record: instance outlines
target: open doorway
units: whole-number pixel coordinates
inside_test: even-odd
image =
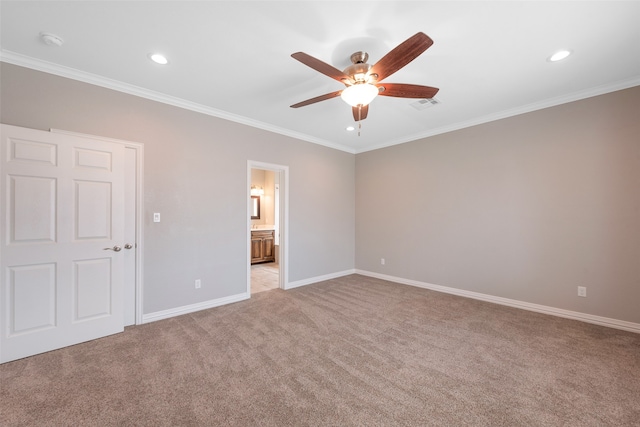
[[[287,193],[288,167],[252,161],[248,161],[248,217],[247,294],[254,294],[275,289],[286,289],[287,242]]]

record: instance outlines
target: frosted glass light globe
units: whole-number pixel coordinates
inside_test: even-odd
[[[367,105],[378,95],[379,91],[376,86],[366,83],[357,83],[344,89],[341,94],[341,98],[348,104],[354,107],[361,105]]]

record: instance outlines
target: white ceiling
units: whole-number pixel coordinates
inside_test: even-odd
[[[4,1],[0,1],[2,61],[66,76],[221,117],[354,153],[362,152],[640,84],[640,2],[636,1],[510,1],[372,1],[103,1]],[[440,104],[420,111],[410,105],[417,100],[379,97],[371,103],[368,118],[362,122],[361,135],[344,130],[354,122],[350,108],[340,97],[297,109],[288,107],[297,102],[344,88],[340,83],[311,69],[289,56],[300,50],[342,70],[349,64],[350,54],[361,49],[369,53],[371,64],[409,37],[421,30],[434,40],[434,45],[403,69],[384,80],[390,83],[408,83],[438,87]],[[65,41],[61,47],[48,46],[39,39],[41,31],[56,34]],[[554,51],[568,48],[574,52],[567,60],[553,63],[546,60]],[[154,64],[146,56],[152,52],[163,52],[171,62],[165,66]]]

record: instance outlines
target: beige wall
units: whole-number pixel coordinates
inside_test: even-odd
[[[290,282],[355,269],[638,323],[640,320],[640,87],[621,91],[380,150],[354,155],[91,85],[3,63],[0,69],[0,122],[43,130],[55,128],[145,143],[145,308],[145,314],[242,293],[246,285],[246,211],[247,159],[290,167]],[[588,298],[577,298],[576,286],[587,286]],[[162,212],[162,224],[151,223],[151,212]],[[194,290],[193,279],[202,278],[202,289]]]
[[[151,313],[243,293],[246,289],[247,257],[247,160],[288,166],[290,178],[289,229],[289,281],[294,282],[354,269],[354,198],[354,155],[198,113],[76,81],[7,64],[1,63],[0,122],[7,124],[45,130],[53,128],[140,142],[145,145],[144,180],[145,235],[144,248],[144,314]],[[162,213],[162,223],[151,222],[153,211]],[[202,289],[195,290],[194,279],[202,279]]]
[[[630,89],[571,103],[356,156],[356,268],[371,272],[632,322],[640,323],[640,86]],[[587,286],[587,298],[577,297],[577,286]]]
[[[257,169],[252,169],[251,176],[251,186],[262,187],[264,194],[260,198],[260,219],[252,219],[251,222],[252,226],[257,225],[275,225],[275,207],[274,203],[275,185],[275,172],[269,170]]]

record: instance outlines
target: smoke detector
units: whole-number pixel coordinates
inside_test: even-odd
[[[49,33],[40,33],[40,37],[41,39],[46,45],[51,46],[62,46],[63,42],[62,38],[56,35]]]

